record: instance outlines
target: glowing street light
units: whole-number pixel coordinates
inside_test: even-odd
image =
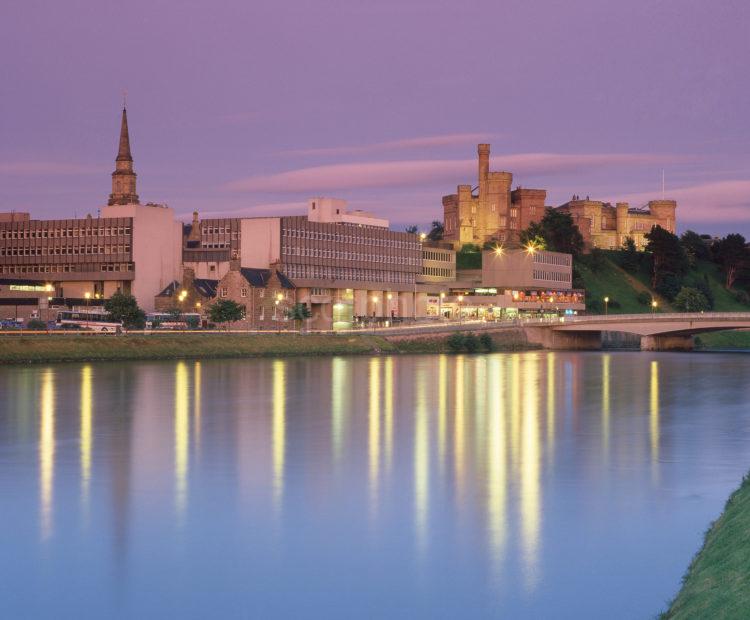
[[[494,250],[496,256],[500,256],[504,255],[504,248],[501,246],[496,246]]]
[[[84,297],[86,300],[86,329],[88,329],[89,325],[89,301],[91,297],[91,293],[87,291],[87,292],[84,293]]]
[[[604,297],[605,311],[605,315],[609,314],[608,313],[608,309],[609,297],[607,296]]]
[[[654,314],[658,305],[658,303],[656,300],[652,300],[651,305],[652,311],[652,315]]]

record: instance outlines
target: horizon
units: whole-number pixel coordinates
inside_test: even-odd
[[[184,220],[196,209],[202,217],[279,215],[303,212],[307,198],[322,195],[346,199],[350,209],[365,209],[390,220],[394,228],[442,219],[441,196],[455,192],[457,184],[476,184],[476,143],[492,144],[492,169],[513,172],[513,186],[547,189],[547,205],[558,206],[575,194],[606,202],[627,201],[635,208],[662,196],[662,173],[666,180],[665,198],[677,200],[678,234],[689,228],[703,234],[749,233],[750,159],[747,150],[749,86],[733,78],[750,49],[745,33],[750,22],[750,8],[741,3],[674,2],[588,5],[580,2],[541,11],[515,3],[500,9],[483,1],[458,10],[447,3],[431,3],[428,15],[422,1],[353,5],[332,0],[316,6],[232,3],[213,8],[190,2],[179,15],[164,6],[135,1],[129,13],[120,13],[116,4],[77,3],[73,11],[89,7],[79,21],[61,18],[64,7],[15,6],[0,28],[4,56],[17,58],[5,81],[27,86],[5,94],[0,124],[5,139],[0,147],[0,211],[30,211],[35,218],[65,218],[92,212],[106,203],[116,149],[123,89],[127,89],[131,143],[141,202],[167,203]],[[128,36],[127,53],[91,53],[111,46],[111,23]],[[502,19],[510,28],[492,27]]]

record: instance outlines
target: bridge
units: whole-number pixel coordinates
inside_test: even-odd
[[[524,326],[530,341],[551,349],[597,349],[601,347],[601,334],[606,331],[633,334],[641,337],[641,350],[693,350],[693,335],[707,332],[737,329],[750,329],[750,312],[708,312],[703,313],[631,314],[620,314],[568,317],[544,325],[538,324],[528,324]]]

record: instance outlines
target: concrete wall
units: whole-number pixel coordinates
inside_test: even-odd
[[[173,209],[163,206],[152,206],[135,204],[106,206],[102,208],[102,217],[132,217],[133,221],[132,251],[135,277],[131,286],[131,292],[136,298],[140,307],[148,311],[155,309],[154,297],[173,281],[181,279],[182,241],[182,224],[176,220]]]
[[[482,287],[519,288],[536,287],[560,290],[570,290],[572,286],[572,259],[571,255],[555,252],[538,252],[531,254],[525,251],[506,250],[501,254],[491,251],[484,251],[482,259]],[[542,274],[560,274],[560,280],[546,279],[542,277],[534,277],[536,271],[538,276]]]
[[[280,261],[280,245],[281,241],[280,218],[249,218],[241,220],[241,249],[240,259],[242,267],[262,268],[267,269],[271,263]]]

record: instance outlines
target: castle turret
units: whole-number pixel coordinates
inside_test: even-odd
[[[129,135],[126,108],[123,106],[118,153],[116,159],[116,168],[112,175],[112,192],[109,197],[108,205],[116,205],[139,204],[139,198],[136,192],[136,174],[133,169],[133,160],[130,149]]]
[[[652,216],[656,220],[654,223],[673,233],[675,232],[675,223],[676,201],[672,200],[653,200],[648,203],[649,210]]]

